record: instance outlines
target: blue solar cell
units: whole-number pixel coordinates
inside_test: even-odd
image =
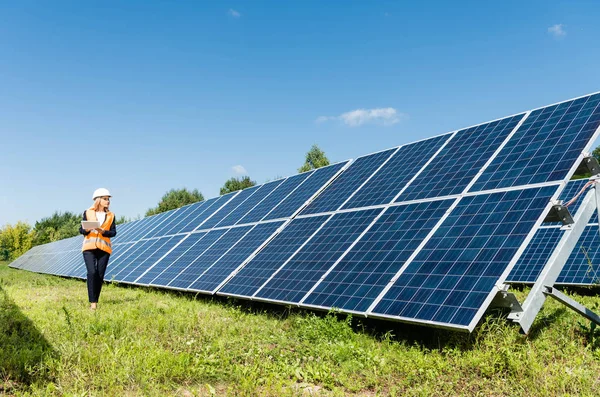
[[[581,284],[585,285],[596,284],[600,284],[600,237],[598,225],[588,225],[584,231],[557,280],[556,284]]]
[[[156,267],[157,276],[148,281],[146,278],[138,280],[142,284],[146,283],[157,286],[166,286],[171,282],[184,270],[190,266],[193,266],[194,262],[224,234],[228,231],[225,229],[208,232],[193,233],[193,234],[158,263]]]
[[[250,187],[238,192],[238,194],[230,200],[230,201],[211,217],[204,222],[198,230],[203,230],[210,229],[216,226],[219,222],[225,218],[246,200],[250,198],[253,194],[260,190],[264,186],[262,185]]]
[[[131,222],[126,223],[123,228],[121,225],[117,225],[117,235],[110,240],[114,244],[124,243],[132,241],[131,236],[133,236],[142,224],[148,221],[145,217],[144,219],[135,220]]]
[[[334,177],[349,161],[346,161],[329,166],[320,168],[312,172],[310,176],[302,183],[301,188],[295,190],[270,212],[262,220],[268,220],[284,218],[293,216],[308,200]]]
[[[217,224],[215,227],[231,226],[237,223],[245,215],[270,194],[284,181],[282,179],[261,185],[260,185],[257,191],[240,204]]]
[[[155,215],[144,218],[140,221],[136,229],[126,237],[124,237],[118,241],[122,243],[138,241],[142,239],[147,234],[156,227],[171,216],[175,211],[170,211]]]
[[[557,279],[556,284],[565,285],[587,285],[600,283],[600,237],[598,224],[587,225]],[[534,283],[549,260],[564,232],[558,226],[548,228],[540,228],[507,278],[507,282],[514,283]]]
[[[259,290],[255,296],[265,299],[288,302],[299,302],[302,298],[319,279],[351,245],[369,225],[382,210],[377,208],[368,210],[342,213],[332,215],[330,220],[313,236],[307,244],[303,246],[285,266],[274,275],[272,279]]]
[[[493,292],[496,283],[548,205],[549,201],[559,186],[544,187],[464,197],[452,211],[375,307],[372,313],[415,320],[463,326],[472,326],[484,302]]]
[[[234,194],[229,194],[217,197],[207,200],[203,206],[199,207],[179,225],[175,229],[170,231],[172,233],[185,233],[190,232],[198,228],[206,219],[212,215],[224,204],[233,197]]]
[[[169,236],[158,238],[154,244],[144,253],[143,258],[136,258],[127,269],[132,269],[127,273],[123,272],[115,277],[115,279],[125,282],[133,283],[138,278],[145,272],[163,256],[168,252],[185,237],[180,235],[178,236]]]
[[[224,255],[219,259],[188,287],[191,290],[209,292],[213,292],[255,251],[270,238],[273,234],[284,222],[272,222],[257,225],[241,239]]]
[[[313,172],[306,172],[288,178],[274,191],[237,222],[238,225],[250,223],[259,221],[277,205],[292,193],[295,189],[302,188],[303,183]]]
[[[264,248],[230,280],[227,283],[224,287],[219,290],[219,293],[246,296],[252,296],[260,286],[264,284],[268,279],[323,223],[330,216],[313,216],[315,217],[297,218],[293,220]]]
[[[62,276],[67,276],[72,269],[76,267],[84,267],[85,265],[83,259],[82,253],[79,249],[75,251],[70,251],[68,256],[65,260],[56,270],[56,274]]]
[[[175,227],[187,217],[195,208],[194,204],[192,204],[176,209],[172,216],[171,216],[164,222],[149,232],[144,238],[161,237],[167,235],[167,231]]]
[[[397,202],[415,200],[459,194],[463,192],[468,185],[523,118],[525,114],[520,114],[516,116],[506,118],[459,131],[436,157],[406,189],[395,201]]]
[[[511,271],[507,278],[507,282],[515,282],[532,283],[536,280],[544,266],[550,257],[563,233],[558,226],[549,228],[540,228],[536,233],[531,241]]]
[[[198,256],[168,284],[169,287],[186,289],[224,254],[252,228],[251,226],[245,226],[226,229],[220,229],[225,231],[224,233],[218,230],[208,232],[207,238],[217,231],[222,233],[219,239],[201,254]]]
[[[165,228],[162,232],[162,235],[170,235],[179,233],[183,228],[200,214],[208,209],[214,200],[210,200],[206,201],[202,201],[191,204],[183,208],[189,208],[185,213],[182,213],[177,222],[172,222],[169,228]]]
[[[301,215],[320,213],[337,210],[350,196],[353,193],[398,149],[394,148],[359,158],[330,185],[310,204],[301,212]]]
[[[543,108],[532,112],[508,143],[484,172],[473,186],[470,191],[480,191],[499,188],[567,179],[570,170],[574,165],[574,161],[586,147],[600,125],[600,93],[582,98]]]
[[[383,167],[342,206],[343,209],[357,208],[390,203],[395,197],[405,186],[423,167],[448,139],[451,135],[448,134],[402,146]]]
[[[133,260],[144,253],[154,242],[156,240],[142,240],[132,243],[129,247],[116,257],[110,258],[105,275],[105,280],[111,280],[115,279],[115,276],[125,269],[128,268]]]
[[[136,284],[143,284],[147,285],[166,269],[169,266],[180,256],[200,240],[206,233],[202,231],[201,233],[184,235],[182,241],[170,252],[158,261],[135,281]]]
[[[322,281],[314,291],[300,303],[332,308],[333,307],[362,312],[366,311],[418,247],[446,212],[454,200],[443,200],[393,207],[384,213],[367,232]]]

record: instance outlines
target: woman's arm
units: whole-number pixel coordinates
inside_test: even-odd
[[[116,224],[115,226],[116,221],[116,217],[113,217],[113,220],[110,227],[110,230],[103,230],[102,233],[103,236],[111,238],[116,236],[117,232],[116,231]]]
[[[90,231],[86,231],[82,226],[80,226],[79,231],[80,234],[87,235],[91,232]],[[83,212],[83,216],[82,220],[84,221],[87,221],[86,211]]]

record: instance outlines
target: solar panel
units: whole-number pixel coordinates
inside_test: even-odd
[[[264,284],[275,271],[282,266],[291,255],[330,217],[329,215],[293,219],[280,233],[227,283],[224,287],[220,289],[219,294],[227,295],[251,297],[257,290],[260,286]]]
[[[197,229],[202,223],[216,212],[233,197],[234,194],[229,194],[207,200],[205,205],[197,210],[184,220],[182,224],[175,230],[170,230],[171,233],[186,233]]]
[[[303,182],[313,173],[311,172],[307,172],[284,179],[286,180],[274,191],[239,220],[236,224],[245,224],[259,221],[278,204],[284,200],[297,189],[302,187]]]
[[[158,236],[166,236],[168,231],[180,224],[188,215],[196,209],[194,204],[190,204],[192,205],[183,206],[166,221],[161,224],[143,237],[150,238]],[[201,206],[205,203],[201,202],[197,205]]]
[[[312,172],[308,178],[302,184],[302,189],[296,189],[281,202],[272,209],[262,220],[270,220],[291,217],[299,211],[306,202],[318,192],[344,168],[348,163],[347,161],[320,168]]]
[[[208,292],[214,293],[219,286],[255,251],[271,237],[284,222],[272,222],[268,223],[259,224],[254,227],[229,250],[208,268],[192,283],[188,287],[189,290]]]
[[[264,186],[259,185],[257,186],[253,186],[240,191],[224,206],[218,210],[215,214],[204,222],[198,230],[203,230],[210,229],[216,226],[219,222],[225,218],[232,212],[241,204]]]
[[[229,230],[225,229],[206,232],[194,233],[185,241],[186,245],[182,244],[170,253],[155,266],[149,270],[149,274],[144,276],[138,280],[138,283],[143,284],[147,283],[156,286],[178,286],[172,283],[182,272],[195,265],[201,258],[204,252],[223,236]],[[185,285],[179,288],[185,288],[191,281],[180,283]],[[150,278],[155,271],[158,275],[151,279]],[[190,244],[189,248],[186,247]]]
[[[133,283],[136,279],[142,275],[149,266],[151,266],[163,256],[167,254],[170,250],[182,240],[184,236],[167,236],[158,238],[150,248],[144,252],[143,258],[137,258],[134,260],[118,274],[116,274],[114,278],[116,281],[120,281]]]
[[[225,229],[225,232],[217,230],[210,231],[207,237],[216,232],[221,234],[220,238],[192,261],[189,266],[185,268],[166,285],[170,288],[189,289],[190,285],[195,281],[221,257],[230,249],[248,232],[252,229],[252,225]]]
[[[478,191],[561,180],[569,177],[580,162],[575,161],[588,144],[600,125],[600,93],[532,111],[523,124],[473,186],[471,191]]]
[[[523,118],[524,114],[514,116],[459,131],[448,143],[431,164],[429,164],[395,201],[407,201],[458,194],[462,193],[477,174]]]
[[[340,262],[330,269],[321,282],[317,284],[311,293],[302,300],[303,304],[329,308],[333,307],[360,312],[365,312],[424,240],[447,211],[454,200],[441,200],[391,207],[387,210],[342,258]]]
[[[253,208],[257,205],[277,188],[283,181],[282,179],[276,181],[270,182],[260,186],[258,190],[239,205],[225,217],[221,221],[216,224],[216,227],[221,227],[234,225],[236,223]]]
[[[372,314],[435,324],[442,326],[463,326],[472,329],[486,307],[484,303],[495,297],[494,287],[513,259],[540,218],[548,208],[550,200],[557,191],[557,185],[470,196],[463,198],[408,265],[372,309]]]
[[[341,255],[358,237],[382,210],[380,209],[368,209],[360,211],[346,212],[333,215],[323,226],[286,264],[283,268],[279,269],[268,282],[264,284],[254,297],[281,302],[298,302]]]
[[[451,136],[451,134],[447,134],[441,136],[402,146],[383,167],[342,206],[342,209],[365,207],[390,203],[407,183],[422,169],[443,146]]]
[[[321,194],[309,205],[301,212],[301,215],[321,213],[337,210],[350,196],[356,190],[372,175],[396,152],[398,148],[394,148],[359,158],[351,164],[347,170],[338,178]]]
[[[577,249],[572,252],[555,284],[566,285],[587,285],[597,283],[595,276],[600,266],[600,251],[600,245],[596,239],[599,233],[598,226],[598,214],[594,213],[577,244]],[[540,228],[527,248],[507,278],[507,283],[534,283],[539,276],[542,270],[564,233],[561,229],[562,224],[558,222],[549,222]],[[588,181],[587,179],[569,181],[558,198],[565,203],[576,196]],[[577,213],[581,204],[581,200],[576,200],[568,208],[573,215]]]

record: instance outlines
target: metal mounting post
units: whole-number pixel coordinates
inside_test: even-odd
[[[582,203],[577,213],[574,218],[574,223],[563,227],[565,232],[553,252],[522,306],[522,311],[514,311],[507,317],[520,325],[523,332],[527,334],[534,320],[544,303],[547,295],[548,287],[552,288],[576,244],[593,214],[598,208],[597,203],[600,203],[600,189],[595,184],[585,195]]]

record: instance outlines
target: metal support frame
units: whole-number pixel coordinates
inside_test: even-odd
[[[588,309],[584,306],[574,300],[563,294],[563,293],[552,287],[545,287],[544,294],[553,298],[585,317],[589,320],[596,323],[596,324],[600,325],[600,316]]]
[[[574,223],[563,227],[565,232],[542,271],[523,304],[521,309],[515,307],[507,318],[519,324],[524,334],[528,333],[534,320],[544,303],[547,296],[551,296],[577,311],[595,314],[557,291],[553,287],[572,251],[575,247],[587,224],[595,210],[600,214],[600,187],[596,183],[585,195],[580,208],[574,218]]]

